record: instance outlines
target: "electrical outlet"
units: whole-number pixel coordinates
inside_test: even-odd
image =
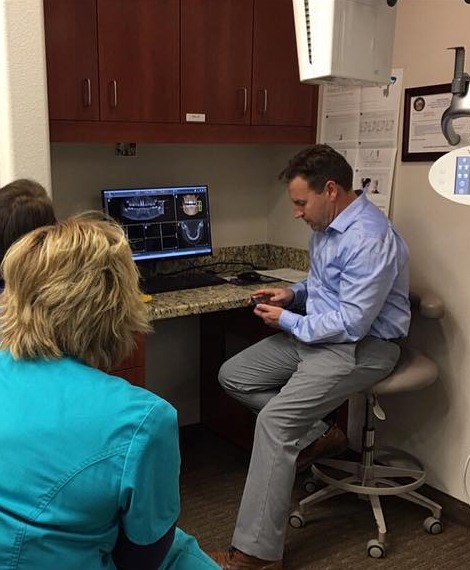
[[[115,148],[115,155],[118,156],[136,156],[136,143],[130,143],[127,142],[123,143],[116,143]]]

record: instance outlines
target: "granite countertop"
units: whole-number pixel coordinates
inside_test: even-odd
[[[153,295],[152,300],[149,304],[153,320],[159,320],[192,315],[246,307],[251,293],[256,290],[263,287],[287,287],[290,283],[280,281],[267,284],[257,283],[246,285],[236,285],[229,283],[221,285],[204,287],[193,289],[168,292]]]
[[[257,283],[242,285],[227,284],[161,293],[152,296],[149,306],[151,312],[152,320],[159,320],[247,307],[250,295],[253,291],[265,287],[285,287],[291,284],[285,281],[278,281],[270,283]],[[259,268],[279,268],[288,267],[303,271],[308,271],[308,251],[268,244],[256,244],[258,245],[237,246],[214,249],[214,255],[200,260],[200,268],[209,267],[214,270],[217,265],[219,275],[233,275],[241,271]],[[174,260],[160,263],[159,270],[162,274],[178,272],[185,268],[184,261]],[[193,269],[199,267],[193,263],[187,269]]]

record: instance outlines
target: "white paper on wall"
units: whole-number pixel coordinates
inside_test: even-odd
[[[352,167],[354,172],[353,186],[355,190],[363,190],[369,199],[373,202],[388,216],[389,214],[392,186],[397,150],[399,115],[403,81],[403,69],[392,69],[391,84],[384,87],[350,87],[326,86],[322,88],[322,98],[320,120],[320,135],[319,142],[330,145],[343,155]]]

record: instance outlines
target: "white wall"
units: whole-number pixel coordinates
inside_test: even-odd
[[[393,218],[409,245],[411,254],[412,284],[429,288],[442,295],[447,307],[447,315],[439,327],[422,321],[420,329],[421,344],[438,362],[440,369],[440,381],[422,393],[391,398],[389,407],[391,420],[387,429],[390,442],[406,441],[406,447],[416,452],[428,468],[430,484],[463,501],[469,500],[464,482],[465,464],[470,453],[470,384],[467,380],[470,376],[470,266],[468,259],[470,208],[449,201],[436,194],[429,185],[427,177],[431,163],[401,163],[399,160],[395,179]],[[404,68],[404,87],[412,87],[452,82],[455,52],[446,48],[461,45],[467,48],[467,71],[470,64],[470,6],[462,0],[403,0],[398,3],[398,14],[393,66]]]
[[[54,202],[59,218],[84,209],[101,208],[101,189],[115,187],[175,184],[209,184],[213,240],[215,247],[249,244],[265,243],[267,238],[267,216],[269,188],[271,183],[270,152],[267,147],[244,145],[137,145],[137,157],[115,157],[113,145],[52,144],[52,184],[54,192]]]
[[[294,219],[292,205],[289,199],[285,184],[278,180],[279,173],[287,166],[287,161],[304,147],[285,146],[274,149],[271,155],[271,161],[272,181],[269,201],[268,222],[268,243],[303,249],[308,249],[308,242],[311,231],[308,225],[300,220]]]
[[[49,139],[46,86],[43,14],[43,0],[0,0],[0,182],[2,186],[17,178],[25,177],[34,178],[50,191],[50,172]]]

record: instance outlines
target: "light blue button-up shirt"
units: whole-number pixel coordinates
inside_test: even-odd
[[[354,342],[368,335],[386,339],[400,338],[407,335],[410,321],[408,248],[390,222],[376,206],[362,194],[336,217],[324,232],[313,232],[310,242],[310,271],[306,280],[291,286],[295,296],[292,304],[280,314],[279,327],[305,343],[331,343]],[[295,308],[304,308],[306,314],[302,315],[295,312]]]

